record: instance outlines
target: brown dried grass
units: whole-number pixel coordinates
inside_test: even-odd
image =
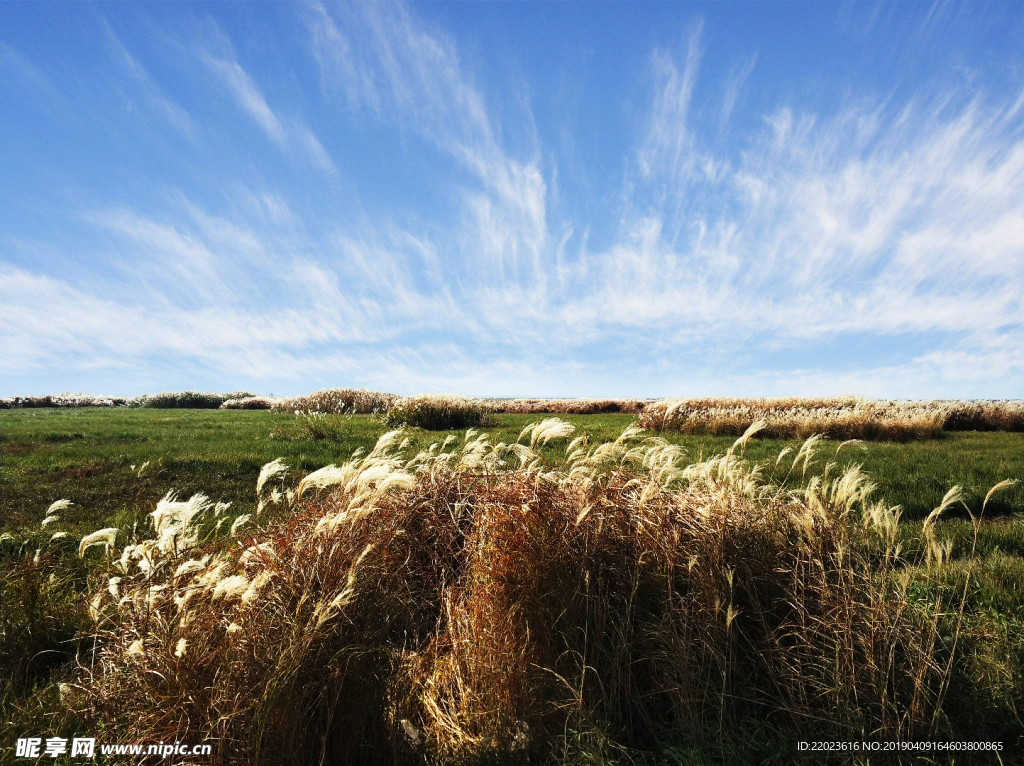
[[[484,406],[487,411],[496,414],[594,414],[617,413],[638,413],[653,400],[641,399],[579,398],[559,399],[541,399],[490,399],[485,401]]]
[[[220,405],[219,409],[260,410],[271,410],[279,398],[257,395],[227,400]]]
[[[744,399],[713,398],[695,399],[664,399],[650,404],[638,415],[638,425],[648,429],[662,431],[669,430],[692,434],[739,435],[760,419],[767,422],[758,435],[764,438],[792,439],[821,434],[834,439],[853,439],[903,441],[939,437],[943,430],[1024,430],[1024,402],[1010,400],[990,402],[870,400],[853,397],[830,398]]]
[[[405,426],[421,428],[428,430],[450,430],[471,428],[483,424],[486,415],[482,400],[456,395],[432,394],[424,394],[410,397],[399,397],[392,402],[384,418],[385,423],[390,426]]]
[[[331,414],[380,414],[386,412],[397,397],[393,394],[372,391],[364,389],[333,388],[319,390],[308,395],[293,397],[284,397],[273,400],[271,409],[276,412],[315,412]]]
[[[769,481],[738,455],[751,433],[726,455],[690,465],[681,449],[628,428],[617,442],[589,447],[581,437],[568,445],[565,467],[554,469],[527,444],[493,445],[482,435],[436,445],[410,458],[402,454],[403,433],[387,433],[370,455],[317,471],[286,496],[263,481],[257,494],[273,493],[277,521],[244,534],[227,553],[199,544],[174,551],[153,541],[137,543],[113,567],[120,588],[114,601],[106,577],[96,583],[100,646],[93,669],[83,668],[84,707],[125,741],[141,741],[158,732],[164,741],[216,742],[213,763],[391,763],[403,758],[433,762],[503,754],[522,760],[562,757],[587,740],[648,749],[658,743],[735,741],[745,722],[770,717],[778,729],[826,738],[921,739],[933,731],[945,677],[936,656],[936,615],[908,601],[892,573],[899,562],[895,541],[898,512],[870,501],[871,484],[856,470],[813,478],[806,490],[788,489],[783,477],[806,470],[818,442],[810,439],[784,474]],[[570,429],[551,419],[523,433],[564,437]],[[263,473],[284,476],[285,466],[276,462]]]

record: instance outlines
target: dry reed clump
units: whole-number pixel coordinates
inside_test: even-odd
[[[253,393],[241,391],[226,393],[209,393],[193,391],[184,391],[180,392],[165,392],[154,394],[145,394],[127,399],[127,406],[141,408],[157,408],[162,409],[171,408],[216,409],[228,400],[252,397]]]
[[[937,437],[942,431],[943,415],[938,409],[918,406],[914,403],[876,402],[849,397],[838,397],[827,399],[790,398],[786,399],[663,399],[648,405],[638,417],[638,425],[653,430],[672,430],[691,434],[740,435],[756,421],[765,420],[759,435],[765,438],[807,438],[816,433],[836,439],[893,440],[899,441]]]
[[[571,399],[489,399],[484,401],[484,407],[488,412],[496,414],[593,414],[616,413],[638,413],[653,400],[637,399],[569,398]]]
[[[296,433],[299,439],[311,440],[344,441],[352,438],[353,432],[353,419],[354,413],[344,414],[339,414],[316,412],[298,412],[296,416]]]
[[[66,393],[52,395],[20,397],[18,396],[0,399],[0,409],[25,408],[121,407],[168,408],[201,408],[212,409],[220,407],[225,401],[254,398],[249,392],[209,393],[186,391],[145,394],[130,398],[105,396],[88,394]]]
[[[907,600],[891,570],[898,561],[897,511],[869,501],[872,486],[855,467],[831,477],[831,466],[800,491],[767,481],[737,454],[752,434],[723,456],[689,465],[682,449],[630,427],[616,442],[590,446],[582,436],[568,443],[564,466],[553,468],[533,449],[538,443],[571,437],[572,426],[551,417],[527,429],[516,444],[495,444],[471,431],[409,457],[401,430],[384,435],[370,454],[308,474],[291,494],[280,490],[288,469],[279,460],[265,467],[257,490],[261,506],[273,495],[280,511],[271,523],[248,529],[229,552],[201,547],[189,530],[211,512],[207,500],[158,507],[156,537],[127,546],[95,589],[100,649],[80,683],[89,693],[84,705],[124,741],[141,741],[158,731],[165,741],[215,742],[213,762],[246,764],[435,762],[504,754],[523,760],[559,758],[589,740],[642,749],[682,742],[739,742],[745,721],[770,719],[777,729],[824,738],[921,739],[933,733],[943,690],[934,613]],[[788,469],[804,475],[818,441],[809,440]]]
[[[1024,401],[1016,400],[1003,400],[999,401],[950,401],[934,403],[942,408],[945,416],[943,427],[946,430],[1008,431],[1018,432],[1024,431]]]
[[[392,402],[384,416],[384,422],[389,426],[406,426],[434,430],[448,430],[469,428],[481,425],[484,421],[486,414],[481,400],[457,395],[433,394],[422,394],[413,396],[397,398]]]
[[[269,410],[273,408],[275,404],[282,400],[280,398],[257,395],[238,398],[229,399],[223,402],[218,409],[262,410]]]
[[[823,434],[831,438],[905,441],[938,437],[943,430],[987,430],[1024,431],[1024,402],[1012,400],[982,402],[934,400],[922,401],[867,400],[854,397],[810,398],[793,398],[779,399],[741,399],[719,398],[689,399],[664,399],[650,404],[638,415],[638,425],[655,430],[676,430],[693,434],[738,435],[758,419],[765,419],[767,423],[760,436],[770,438],[806,438],[813,434]]]
[[[0,399],[0,409],[27,408],[64,408],[87,407],[115,407],[126,406],[128,400],[123,397],[111,397],[100,395],[76,393],[62,393],[53,395],[21,397],[17,396]]]
[[[273,400],[271,409],[276,412],[314,412],[330,414],[379,414],[385,412],[397,397],[397,395],[361,389],[336,388],[320,390],[304,396],[292,397],[284,397]]]

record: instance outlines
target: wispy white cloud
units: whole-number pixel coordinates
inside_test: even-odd
[[[272,109],[258,86],[251,76],[229,52],[223,58],[205,52],[200,55],[204,63],[232,94],[240,108],[277,144],[284,150],[304,157],[314,166],[330,174],[337,174],[337,169],[330,155],[310,128],[298,117],[284,118]]]
[[[29,84],[33,92],[44,95],[52,101],[59,98],[59,91],[53,82],[43,71],[24,55],[15,48],[0,40],[0,71],[5,71],[15,76],[8,75],[3,78],[9,86],[12,80],[18,79]]]
[[[115,57],[133,81],[137,84],[145,98],[160,113],[179,131],[189,139],[195,139],[197,126],[189,113],[162,88],[156,82],[150,73],[126,47],[105,18],[101,18],[102,25],[108,38]]]
[[[724,131],[729,122],[744,85],[751,74],[756,64],[757,54],[750,56],[744,61],[734,66],[730,72],[726,81],[720,116],[720,130]]]
[[[232,92],[238,103],[263,130],[277,143],[283,146],[287,146],[288,136],[277,116],[271,109],[253,80],[237,61],[220,59],[206,55],[204,61]]]
[[[547,277],[542,261],[549,243],[547,185],[537,157],[516,158],[503,148],[485,100],[461,62],[453,43],[437,31],[428,30],[406,6],[380,3],[345,8],[344,12],[318,4],[311,6],[306,15],[313,51],[328,91],[342,92],[348,105],[433,144],[470,171],[479,183],[464,190],[466,220],[461,240],[474,251],[472,278],[492,287],[497,280],[510,288],[542,282]]]
[[[657,49],[652,56],[652,73],[655,85],[646,138],[639,152],[638,166],[645,179],[660,171],[670,172],[675,183],[685,182],[687,176],[700,161],[688,119],[693,94],[697,79],[701,56],[702,23],[697,23],[686,37],[685,62],[680,67],[667,51]]]
[[[588,295],[565,309],[597,336],[626,326],[676,339],[683,344],[722,343],[735,349],[763,342],[801,347],[843,334],[889,335],[930,332],[938,346],[955,349],[959,335],[968,334],[993,354],[1010,354],[1003,341],[1024,325],[1024,134],[1012,106],[951,92],[902,106],[865,100],[822,114],[781,106],[766,116],[763,130],[746,138],[747,149],[737,158],[715,155],[710,137],[694,131],[688,116],[699,52],[699,33],[692,35],[680,60],[658,53],[654,60],[655,85],[648,133],[642,145],[618,244],[596,258],[584,278],[591,280]],[[919,361],[932,363],[943,356],[924,356]]]
[[[860,393],[885,396],[1024,395],[1024,190],[1024,100],[938,87],[911,100],[860,92],[820,105],[787,100],[773,105],[752,128],[734,118],[756,69],[753,56],[735,62],[714,98],[709,100],[702,25],[690,27],[675,50],[659,48],[649,56],[649,95],[633,145],[622,145],[621,187],[606,191],[593,221],[557,201],[557,154],[539,143],[528,100],[515,99],[529,119],[506,121],[451,39],[404,6],[374,4],[344,8],[313,5],[300,10],[328,100],[346,118],[424,145],[450,167],[452,216],[429,221],[401,209],[337,220],[284,189],[236,183],[224,208],[173,193],[160,215],[121,204],[91,209],[84,219],[106,238],[96,260],[120,274],[87,288],[20,268],[0,267],[0,335],[11,370],[66,364],[121,364],[138,371],[156,357],[254,380],[292,380],[296,389],[311,387],[310,378],[409,391],[424,388],[515,394]],[[278,146],[318,168],[333,170],[333,161],[307,124],[273,107],[227,45],[208,47],[202,60],[253,123]],[[879,352],[845,360],[842,351],[854,339]],[[587,233],[599,225],[607,232],[596,247]]]

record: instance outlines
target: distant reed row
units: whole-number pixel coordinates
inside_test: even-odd
[[[0,408],[105,406],[114,407],[259,409],[277,412],[376,415],[389,425],[406,425],[436,430],[472,427],[485,424],[487,416],[505,414],[590,414],[621,413],[636,414],[638,425],[651,431],[731,436],[739,436],[758,421],[764,421],[758,433],[761,438],[802,439],[818,433],[829,438],[902,441],[937,437],[944,431],[1024,431],[1024,400],[977,401],[934,400],[928,401],[876,400],[853,397],[802,398],[672,398],[656,400],[632,399],[482,399],[446,394],[399,395],[362,389],[332,388],[297,397],[266,397],[244,392],[222,393],[178,392],[138,396],[129,399],[76,394],[0,399]]]

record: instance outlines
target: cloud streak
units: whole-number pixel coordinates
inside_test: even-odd
[[[861,91],[822,104],[782,96],[750,118],[746,99],[762,67],[754,52],[713,69],[703,22],[691,23],[672,48],[654,47],[648,55],[636,132],[617,149],[621,171],[589,206],[566,205],[554,189],[578,189],[556,147],[544,145],[531,103],[496,91],[450,37],[403,5],[305,6],[298,12],[326,113],[340,130],[385,133],[392,154],[426,152],[447,196],[434,216],[410,208],[366,213],[357,189],[339,217],[339,198],[310,204],[307,191],[253,178],[222,191],[175,189],[154,212],[130,203],[98,204],[76,214],[99,238],[91,254],[109,275],[87,287],[0,261],[0,333],[10,374],[29,375],[66,365],[141,372],[159,360],[253,388],[284,385],[295,391],[336,382],[407,391],[431,388],[485,394],[624,395],[854,392],[882,396],[1024,396],[1024,161],[1024,94],[968,93],[949,83],[907,99]],[[201,65],[253,125],[286,154],[333,177],[338,166],[305,121],[273,106],[227,44],[199,50]],[[197,138],[206,134],[198,115],[181,109],[121,45],[123,61],[171,122]]]
[[[337,169],[330,155],[310,128],[298,118],[283,118],[271,108],[257,84],[239,62],[232,57],[220,58],[204,52],[201,59],[208,68],[233,96],[237,104],[268,137],[284,151],[303,157],[313,166],[329,174],[337,174]]]

